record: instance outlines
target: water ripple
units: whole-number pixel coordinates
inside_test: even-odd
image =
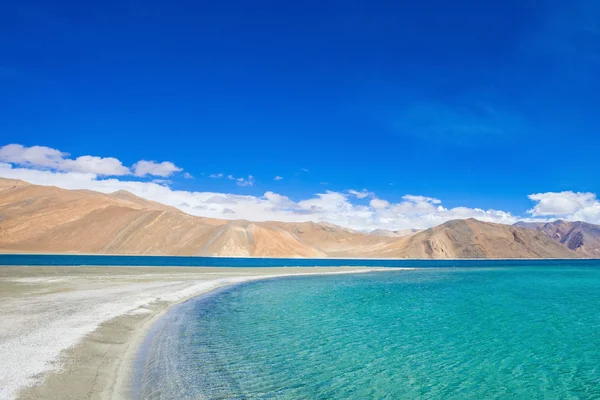
[[[600,268],[561,267],[553,268],[435,270],[292,278],[249,283],[223,291],[216,295],[186,303],[167,315],[155,335],[144,359],[140,397],[146,399],[344,399],[451,398],[455,399],[512,398],[537,399],[600,398]]]

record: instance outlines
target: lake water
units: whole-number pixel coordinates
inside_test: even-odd
[[[566,265],[589,266],[600,266],[600,260],[586,260],[582,259],[568,260],[420,260],[394,259],[340,259],[330,258],[320,259],[298,258],[264,258],[218,257],[162,256],[86,255],[17,254],[16,254],[0,254],[0,265],[64,266],[174,266],[197,267],[203,266],[212,267],[285,267],[302,266],[306,267],[317,266],[331,267],[340,266],[397,267],[437,268],[442,267],[478,267],[482,265],[500,267],[517,267],[537,265],[544,266],[561,266]]]
[[[225,289],[178,305],[154,326],[138,358],[133,394],[142,399],[440,399],[470,399],[503,398],[536,399],[600,398],[600,263],[594,262],[557,265],[539,262],[518,268],[503,267],[486,261],[470,268],[439,268],[347,275],[293,277],[252,282]]]

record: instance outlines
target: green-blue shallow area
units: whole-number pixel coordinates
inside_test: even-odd
[[[414,399],[475,399],[498,398],[538,399],[600,398],[600,268],[574,266],[512,268],[451,268],[273,279],[237,285],[187,302],[174,308],[153,327],[138,357],[134,382],[134,397],[146,399]]]

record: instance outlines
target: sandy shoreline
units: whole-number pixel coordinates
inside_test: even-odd
[[[390,270],[390,268],[334,267],[252,268],[132,267],[0,267],[0,369],[0,399],[127,399],[130,393],[129,384],[133,360],[138,348],[152,324],[172,306],[188,299],[227,285],[253,280],[298,275],[350,273]]]

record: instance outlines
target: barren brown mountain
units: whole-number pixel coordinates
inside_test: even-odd
[[[543,232],[556,241],[562,244],[575,252],[582,257],[595,258],[600,258],[600,226],[578,221],[570,221],[556,220],[556,221],[545,223],[518,223],[514,225],[532,229]]]
[[[397,244],[393,244],[383,251],[387,257],[410,258],[431,258],[435,259],[454,258],[574,258],[576,254],[564,246],[552,240],[541,232],[500,224],[484,222],[473,219],[449,221],[438,226],[424,231],[407,238],[402,238]]]
[[[392,237],[371,235],[329,224],[308,222],[300,223],[232,221],[191,216],[175,208],[140,198],[124,191],[107,194],[85,190],[67,190],[51,187],[32,185],[21,181],[0,179],[0,251],[11,252],[195,255],[224,256],[303,257],[440,258],[569,258],[579,255],[545,234],[534,230],[470,220],[457,220],[405,237]]]

